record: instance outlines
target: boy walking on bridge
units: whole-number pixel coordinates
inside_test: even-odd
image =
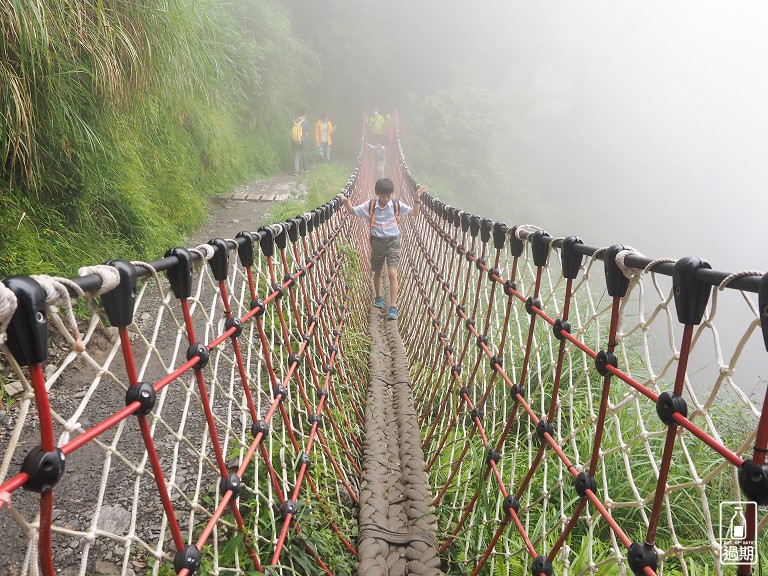
[[[389,178],[380,178],[375,185],[375,193],[377,197],[353,207],[348,198],[342,192],[338,195],[346,211],[351,214],[370,221],[371,265],[374,276],[375,299],[373,304],[378,308],[384,309],[384,301],[382,295],[382,276],[383,266],[386,259],[390,293],[390,304],[387,315],[391,319],[397,319],[398,269],[401,248],[399,223],[400,217],[411,213],[418,217],[420,206],[419,196],[428,189],[424,186],[419,186],[416,191],[415,207],[412,207],[398,200],[393,200],[394,184]]]

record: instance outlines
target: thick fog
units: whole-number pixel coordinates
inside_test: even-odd
[[[653,257],[701,256],[719,270],[766,269],[768,194],[768,3],[760,1],[605,1],[413,3],[389,21],[405,23],[392,29],[392,41],[403,46],[402,70],[410,70],[412,84],[426,91],[441,84],[436,74],[467,74],[467,82],[480,81],[493,89],[525,93],[533,105],[517,118],[524,123],[526,139],[513,148],[526,158],[510,158],[510,162],[522,162],[530,172],[528,192],[555,207],[538,223],[556,235],[578,233],[591,245],[628,244]]]
[[[403,46],[398,71],[410,73],[409,86],[423,93],[462,81],[478,83],[501,93],[524,95],[523,99],[510,99],[509,113],[523,129],[511,136],[509,162],[527,171],[525,193],[546,210],[524,221],[542,226],[554,236],[577,234],[592,246],[630,245],[651,258],[698,256],[709,261],[714,269],[727,272],[768,269],[768,65],[768,2],[694,0],[495,2],[483,1],[403,4],[390,40]],[[739,363],[742,388],[757,392],[768,359],[758,338],[753,338]],[[732,343],[742,334],[729,332],[751,321],[744,303],[735,310],[720,311],[718,326]],[[501,203],[513,204],[517,190],[494,191]],[[473,194],[487,194],[483,191],[463,191],[462,207],[472,209]],[[520,100],[527,103],[523,110],[514,109]]]
[[[600,2],[599,7],[586,11],[567,10],[547,24],[544,9],[531,14],[527,32],[536,35],[536,20],[543,26],[537,44],[551,37],[551,58],[532,74],[540,90],[552,98],[552,111],[541,113],[541,132],[533,152],[544,196],[564,194],[586,200],[590,208],[579,214],[583,218],[602,218],[607,230],[598,239],[599,244],[621,241],[649,251],[649,255],[677,257],[690,254],[708,258],[717,269],[765,268],[768,228],[764,225],[768,202],[768,79],[764,59],[768,52],[768,4],[755,2]]]

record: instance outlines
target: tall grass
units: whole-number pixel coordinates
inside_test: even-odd
[[[205,197],[227,189],[249,178],[276,172],[288,156],[288,145],[280,119],[288,116],[307,81],[300,67],[312,61],[311,52],[292,33],[290,21],[279,2],[247,0],[232,7],[217,0],[166,0],[155,3],[84,0],[31,0],[0,3],[0,107],[0,235],[0,275],[37,272],[71,274],[78,266],[115,257],[153,259],[205,218]]]

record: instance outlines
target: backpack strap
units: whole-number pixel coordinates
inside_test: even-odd
[[[377,201],[375,200],[370,200],[369,204],[370,226],[372,230],[374,228],[375,216],[375,205]]]
[[[400,218],[399,220],[400,212],[400,204],[399,200],[394,200],[394,210],[396,221],[399,228],[400,222]]]

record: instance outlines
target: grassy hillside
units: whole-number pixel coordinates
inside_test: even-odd
[[[118,257],[153,259],[205,218],[205,198],[252,177],[276,172],[290,153],[284,128],[301,95],[316,79],[305,71],[316,69],[314,55],[293,33],[290,19],[279,2],[248,0],[233,6],[214,0],[168,0],[148,6],[120,0],[107,3],[78,0],[63,5],[52,0],[33,0],[23,3],[3,3],[0,10],[2,41],[0,45],[0,126],[0,277],[28,273],[73,274],[79,266]]]

